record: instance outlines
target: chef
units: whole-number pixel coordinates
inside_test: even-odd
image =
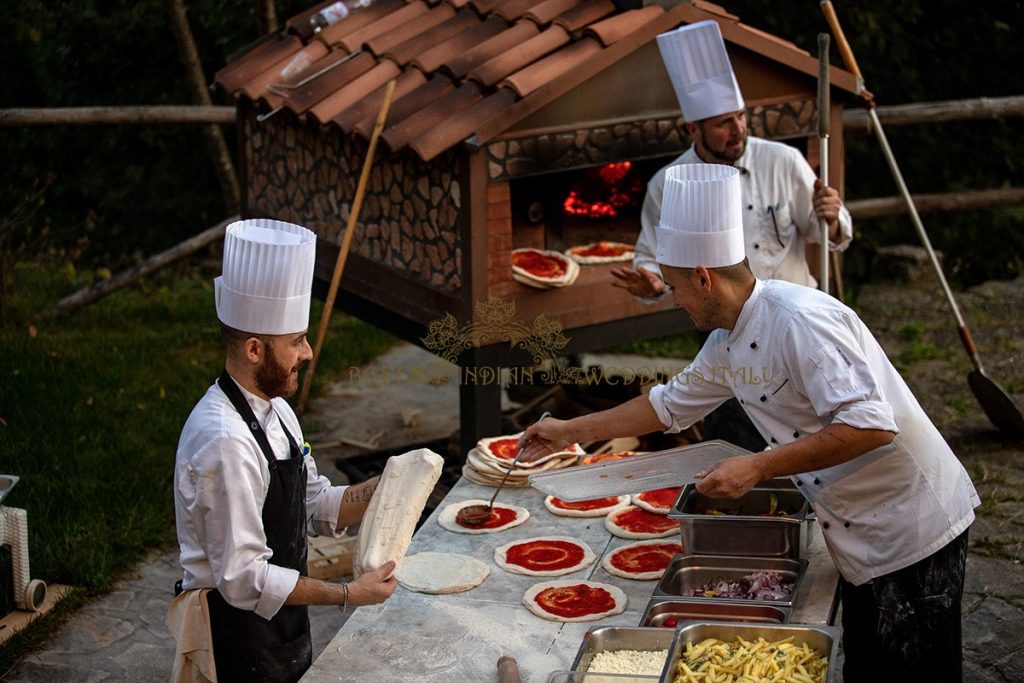
[[[319,476],[295,415],[285,399],[297,390],[299,368],[313,356],[306,338],[315,251],[315,235],[303,227],[278,221],[257,219],[235,222],[226,228],[222,275],[214,280],[216,308],[226,346],[225,370],[193,409],[179,439],[174,472],[174,494],[177,532],[183,576],[166,620],[178,643],[172,680],[296,681],[313,663],[307,605],[333,604],[343,608],[380,603],[396,590],[393,561],[347,584],[327,582],[306,577],[307,534],[339,537],[362,517],[377,483],[376,478],[351,486],[332,486],[326,477]]]
[[[749,136],[744,102],[717,22],[711,20],[694,23],[657,36],[657,43],[681,108],[687,133],[694,142],[690,149],[654,175],[649,182],[641,214],[641,231],[637,240],[632,267],[612,268],[613,284],[650,303],[664,297],[667,291],[656,256],[656,229],[661,212],[666,169],[681,164],[716,164],[734,167],[740,171],[744,252],[756,277],[763,279],[779,279],[812,287],[817,284],[807,265],[806,243],[821,243],[820,218],[829,223],[829,250],[845,250],[852,238],[852,221],[835,188],[823,186],[799,151],[788,145]],[[752,450],[762,450],[766,445],[736,402],[730,399],[703,421],[703,430],[708,438],[720,438]]]
[[[751,272],[744,252],[741,172],[728,166],[704,164],[672,166],[666,173],[663,210],[657,232],[657,257],[674,300],[709,337],[692,364],[666,384],[615,408],[566,421],[549,418],[525,431],[527,461],[571,443],[685,428],[726,400],[735,397],[771,447],[764,451],[724,459],[697,475],[697,490],[710,497],[736,498],[760,481],[788,475],[813,506],[840,578],[846,682],[886,680],[959,681],[961,670],[960,611],[968,530],[980,501],[969,477],[868,329],[851,309],[818,290],[776,280],[758,280]]]

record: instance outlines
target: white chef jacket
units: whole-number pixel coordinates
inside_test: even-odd
[[[813,188],[816,176],[801,153],[791,146],[750,136],[743,155],[733,165],[741,171],[742,218],[746,257],[755,276],[762,279],[772,278],[814,287],[818,284],[810,273],[805,252],[806,242],[820,244],[820,226],[813,207]],[[692,147],[667,166],[659,170],[649,181],[641,215],[641,231],[636,244],[633,265],[634,269],[643,268],[661,276],[661,270],[656,260],[656,227],[660,221],[663,187],[667,168],[679,164],[704,163]],[[828,242],[830,251],[844,251],[852,239],[852,219],[844,205],[839,214],[839,234],[837,240]]]
[[[815,510],[834,562],[845,579],[856,585],[905,567],[934,553],[969,527],[980,500],[966,472],[865,325],[850,308],[818,290],[779,281],[757,281],[732,330],[715,329],[691,365],[666,384],[652,389],[649,399],[660,420],[673,431],[685,428],[734,395],[770,447],[788,443],[837,421],[858,428],[895,431],[895,441],[842,464],[791,477]]]
[[[268,620],[276,614],[298,582],[298,571],[269,564],[272,554],[262,525],[262,511],[270,480],[268,462],[244,421],[216,382],[193,409],[181,433],[176,456],[174,490],[177,534],[180,548],[180,562],[184,570],[183,589],[216,588],[228,603],[236,608],[253,611]],[[314,459],[307,454],[306,512],[308,534],[340,537],[344,531],[335,529],[345,487],[332,487],[327,477],[318,475]],[[278,397],[269,402],[238,386],[262,426],[277,459],[285,459],[291,455],[278,414],[300,446],[304,441],[296,416],[286,401]]]

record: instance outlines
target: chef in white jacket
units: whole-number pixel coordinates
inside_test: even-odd
[[[312,664],[307,605],[332,603],[342,608],[383,602],[394,592],[393,561],[345,585],[306,577],[306,535],[340,536],[362,518],[376,486],[377,478],[351,486],[334,486],[318,472],[295,415],[285,399],[297,390],[299,368],[313,356],[306,337],[315,252],[315,235],[303,227],[278,221],[260,219],[235,222],[226,228],[223,274],[214,281],[216,308],[226,347],[225,370],[194,408],[182,430],[174,469],[174,499],[183,578],[166,620],[178,643],[172,680],[267,681],[296,681]]]
[[[692,364],[666,384],[613,409],[565,421],[550,418],[526,430],[527,460],[571,443],[685,428],[726,400],[735,397],[770,446],[770,450],[724,459],[698,475],[697,490],[712,497],[738,498],[762,480],[788,475],[812,504],[841,579],[846,682],[886,680],[959,681],[961,673],[960,609],[968,530],[980,501],[969,477],[867,328],[852,310],[819,290],[774,280],[762,281],[752,275],[744,253],[739,170],[721,165],[687,165],[670,168],[666,175],[664,212],[657,230],[658,257],[673,297],[701,330],[713,331]]]

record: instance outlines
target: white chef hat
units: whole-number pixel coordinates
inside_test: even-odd
[[[679,164],[668,168],[666,172],[660,221],[656,229],[656,259],[660,264],[684,268],[693,268],[700,265],[710,268],[724,267],[740,263],[745,258],[742,219],[740,172],[732,166],[700,163],[696,164]]]
[[[304,227],[272,219],[251,219],[234,222],[226,228],[222,275],[214,280],[216,309],[219,320],[227,326],[253,334],[289,334],[305,330],[308,325],[315,252],[315,234]]]
[[[657,36],[657,43],[677,96],[685,120],[692,122],[744,109],[744,102],[729,59],[727,54],[718,23],[711,19],[687,25],[680,28]]]

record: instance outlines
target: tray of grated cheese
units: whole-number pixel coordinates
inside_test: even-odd
[[[835,683],[839,635],[838,628],[797,624],[776,625],[710,621],[684,623],[676,630],[661,681],[665,683],[703,683],[712,681],[726,683],[754,682]]]
[[[585,634],[570,671],[556,672],[548,678],[549,683],[657,683],[663,671],[674,632],[668,629],[653,627],[649,628],[639,627],[593,627]]]

